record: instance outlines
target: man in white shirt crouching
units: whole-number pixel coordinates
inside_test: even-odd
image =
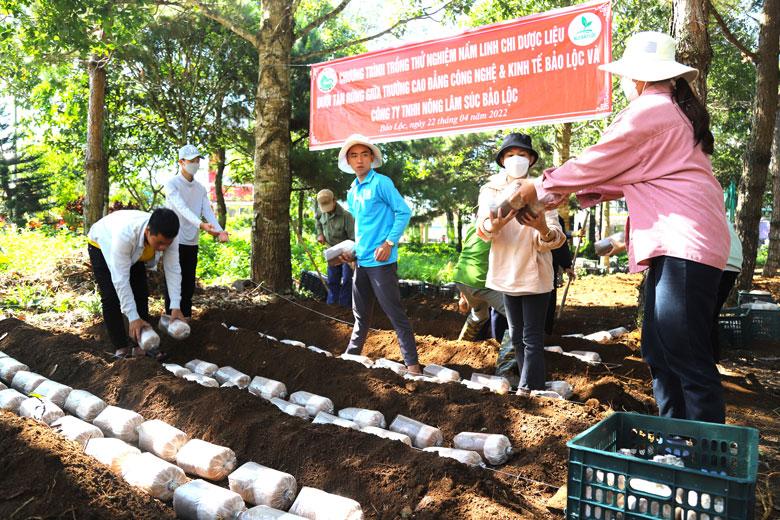
[[[142,352],[133,348],[130,339],[139,342],[143,329],[152,327],[149,323],[148,299],[149,293],[145,269],[154,269],[162,256],[166,282],[171,294],[171,318],[176,319],[185,319],[180,309],[181,293],[181,271],[179,263],[178,248],[179,219],[171,209],[159,208],[150,213],[133,210],[115,211],[93,224],[88,233],[88,251],[101,298],[103,316],[110,340],[116,350],[115,355],[123,357]],[[130,331],[125,332],[123,315],[127,317]]]

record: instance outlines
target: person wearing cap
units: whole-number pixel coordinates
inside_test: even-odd
[[[348,207],[355,220],[355,259],[342,255],[344,261],[356,260],[356,266],[352,291],[354,322],[353,332],[346,353],[359,355],[367,338],[375,299],[387,315],[396,332],[404,361],[410,373],[421,374],[415,339],[411,325],[401,303],[397,271],[398,243],[411,217],[411,211],[390,178],[375,171],[382,163],[382,153],[367,137],[355,134],[348,138],[339,153],[338,166],[342,171],[356,176],[347,194]]]
[[[333,192],[327,188],[317,192],[317,206],[319,211],[315,216],[315,223],[318,243],[333,246],[347,240],[355,240],[355,224],[352,215],[336,202]],[[353,272],[349,262],[345,262],[339,265],[333,266],[329,265],[327,270],[328,282],[328,289],[327,304],[339,304],[344,307],[350,307],[352,302],[351,294],[352,290],[352,280]]]
[[[167,206],[175,212],[179,219],[181,226],[178,245],[182,276],[181,289],[181,309],[186,318],[190,318],[192,310],[192,299],[195,287],[199,237],[199,231],[202,230],[217,238],[221,242],[228,242],[229,236],[219,224],[210,204],[206,188],[193,178],[200,167],[201,154],[194,145],[188,144],[179,149],[179,173],[167,181],[164,186]],[[171,300],[168,292],[166,278],[165,303],[165,312],[170,315],[171,307]]]
[[[559,223],[557,210],[524,211],[518,219],[518,211],[513,209],[504,215],[500,207],[496,207],[506,195],[525,183],[529,168],[538,161],[538,152],[533,149],[530,135],[519,133],[510,133],[505,137],[495,158],[500,170],[481,188],[476,225],[481,239],[491,242],[486,287],[504,294],[505,310],[520,377],[518,388],[518,395],[525,395],[535,390],[545,390],[546,374],[544,359],[543,334],[548,303],[554,283],[551,250],[560,247],[566,239]]]
[[[135,354],[135,349],[131,348],[130,339],[139,342],[142,330],[152,327],[149,323],[148,299],[149,293],[145,269],[155,269],[162,255],[166,281],[171,295],[171,319],[184,319],[180,306],[181,296],[181,273],[178,244],[179,220],[174,212],[166,208],[159,208],[150,213],[133,210],[122,210],[111,213],[93,224],[88,233],[88,249],[91,265],[100,294],[104,322],[118,358]],[[125,330],[123,315],[127,317],[129,324],[129,334]],[[156,357],[159,353],[149,351]]]
[[[711,327],[719,282],[728,257],[730,241],[726,222],[722,188],[713,175],[710,160],[715,142],[709,128],[709,115],[688,84],[698,76],[698,71],[675,61],[675,43],[673,37],[657,32],[641,32],[630,36],[622,58],[599,67],[620,77],[621,88],[629,103],[604,133],[598,143],[558,168],[549,168],[535,184],[522,187],[517,194],[518,202],[533,203],[538,200],[551,204],[559,203],[563,194],[576,192],[583,206],[623,197],[628,205],[629,221],[626,226],[630,272],[646,271],[644,316],[642,330],[642,354],[651,371],[654,393],[661,416],[722,423],[726,420],[723,390],[711,347]]]

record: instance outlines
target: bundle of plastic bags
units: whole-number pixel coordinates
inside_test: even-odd
[[[473,432],[463,432],[456,435],[453,439],[453,443],[456,448],[478,452],[486,460],[491,464],[496,465],[505,463],[512,453],[512,448],[511,443],[505,435]]]
[[[14,376],[11,383],[11,387],[26,395],[29,395],[40,384],[47,379],[39,374],[25,370],[19,370]]]
[[[350,407],[338,410],[338,416],[344,419],[346,419],[355,423],[361,428],[372,426],[382,428],[386,428],[386,421],[384,415],[380,412],[373,410],[361,408]]]
[[[103,400],[92,394],[86,391],[77,389],[70,392],[65,402],[64,407],[65,411],[87,422],[91,422],[108,406]]]
[[[312,422],[314,424],[331,424],[342,427],[352,429],[358,430],[359,426],[352,421],[321,411],[315,417]]]
[[[68,439],[77,442],[84,448],[90,440],[103,437],[102,431],[94,425],[72,416],[66,415],[51,423],[51,427],[58,433]]]
[[[110,468],[116,475],[121,475],[121,468],[122,464],[127,457],[134,457],[140,455],[140,450],[117,438],[94,438],[87,441],[85,449],[85,453],[93,457]]]
[[[20,404],[28,398],[14,389],[5,389],[0,391],[0,409],[12,412],[18,414]]]
[[[148,420],[137,427],[139,447],[143,450],[147,451],[167,461],[175,461],[176,455],[180,449],[188,440],[188,436],[182,431],[160,420]]]
[[[223,386],[235,386],[241,389],[244,389],[248,387],[250,383],[250,377],[247,375],[229,366],[219,368],[215,373],[213,377]]]
[[[411,447],[412,446],[412,442],[409,436],[404,434],[395,432],[372,426],[368,426],[360,429],[361,431],[386,439],[400,441],[407,445]]]
[[[235,453],[229,448],[217,445],[198,439],[191,439],[179,449],[176,458],[176,464],[183,469],[186,473],[196,475],[214,481],[221,480],[234,470],[237,462]]]
[[[211,377],[200,374],[193,372],[185,374],[181,377],[187,381],[196,382],[202,386],[214,388],[218,388],[219,384],[217,380]]]
[[[194,359],[185,364],[185,368],[195,373],[211,377],[216,373],[219,368],[216,364],[211,363],[198,359]]]
[[[125,458],[120,465],[121,475],[125,481],[132,486],[140,489],[155,498],[165,501],[171,500],[176,489],[187,482],[187,477],[182,469],[150,453],[143,453],[137,456]]]
[[[258,376],[255,376],[250,384],[248,388],[249,393],[263,398],[267,400],[274,398],[285,398],[287,395],[287,391],[286,386],[282,382]]]
[[[460,374],[456,371],[437,364],[429,364],[423,368],[423,374],[437,379],[442,382],[457,382],[461,380]]]
[[[22,363],[11,357],[0,358],[0,378],[8,384],[10,385],[16,373],[21,370],[28,371],[29,367]]]
[[[296,496],[297,484],[295,479],[292,475],[269,468],[253,462],[246,462],[228,476],[230,490],[239,494],[245,502],[255,505],[263,505],[278,509],[288,510]]]
[[[430,447],[422,449],[423,451],[436,453],[441,457],[452,458],[464,464],[473,466],[484,465],[480,454],[474,451],[455,448],[437,447]]]
[[[35,397],[29,397],[20,404],[18,412],[21,417],[28,417],[43,422],[48,425],[50,425],[57,420],[64,416],[62,409],[52,402],[46,399]]]
[[[360,504],[354,500],[317,489],[309,487],[303,487],[290,509],[290,513],[302,516],[311,520],[331,520],[335,519],[352,520],[362,520],[363,514]]]
[[[277,397],[274,397],[268,400],[286,414],[308,420],[309,419],[309,415],[305,407],[284,400]]]
[[[177,517],[186,520],[229,520],[238,519],[245,508],[244,500],[237,493],[202,480],[197,479],[180,486],[173,493],[173,505]]]
[[[129,443],[136,443],[138,440],[138,435],[137,428],[144,422],[144,418],[139,414],[131,410],[109,405],[93,420],[93,424],[101,429],[105,436],[118,438]]]
[[[42,382],[32,392],[48,399],[60,407],[64,407],[67,398],[71,392],[73,388],[51,380],[47,379]]]
[[[390,425],[389,429],[397,433],[401,433],[407,435],[412,440],[413,446],[421,449],[433,446],[441,446],[443,443],[443,434],[439,429],[399,414]]]
[[[181,366],[177,364],[169,363],[163,363],[163,367],[177,377],[183,377],[187,374],[189,374],[192,372],[190,370]]]
[[[290,395],[289,401],[305,408],[310,417],[314,417],[321,411],[332,414],[334,411],[334,406],[331,400],[325,397],[304,391],[298,391]]]

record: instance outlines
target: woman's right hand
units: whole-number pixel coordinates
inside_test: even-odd
[[[498,208],[495,215],[491,212],[489,217],[490,227],[488,231],[492,234],[496,234],[508,223],[515,218],[518,210],[511,210],[506,216],[502,216],[502,212],[501,208]]]

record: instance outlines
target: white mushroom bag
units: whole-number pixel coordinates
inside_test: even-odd
[[[140,450],[119,439],[113,438],[93,438],[86,443],[85,453],[95,458],[100,462],[108,466],[114,474],[121,475],[121,465],[125,458],[140,455]]]
[[[253,462],[247,462],[228,476],[229,488],[240,495],[245,502],[255,505],[265,505],[273,508],[285,510],[289,509],[295,498],[297,490],[297,484],[295,479],[292,475],[269,468]]]
[[[121,476],[132,486],[140,489],[155,498],[165,501],[171,500],[176,489],[189,481],[182,469],[150,453],[143,453],[139,455],[124,458],[120,464]]]
[[[315,417],[319,412],[323,411],[330,414],[334,413],[334,406],[331,400],[325,397],[304,391],[298,391],[290,395],[289,401],[305,408],[310,417]]]
[[[386,428],[386,420],[382,413],[374,410],[350,407],[351,408],[345,408],[338,411],[338,416],[356,423],[361,428],[372,426],[382,428]]]
[[[307,420],[309,419],[309,415],[306,409],[302,406],[289,402],[277,397],[274,397],[268,400],[282,411],[287,414],[296,417]]]
[[[188,436],[182,431],[160,420],[155,419],[144,422],[137,428],[139,447],[143,450],[147,451],[167,461],[172,462],[176,460],[176,455],[180,449],[188,440]]]
[[[67,398],[72,391],[72,388],[52,380],[47,379],[42,382],[32,392],[48,399],[58,406],[60,407],[64,407]]]
[[[249,509],[241,514],[240,520],[308,520],[304,517],[300,516],[276,509],[264,505],[260,505]]]
[[[194,359],[189,362],[185,364],[185,369],[186,368],[195,373],[211,377],[220,368],[215,364],[211,363],[198,359]]]
[[[22,370],[26,371],[30,369],[28,366],[11,357],[0,358],[0,378],[8,384],[11,384],[14,377],[17,372]]]
[[[47,379],[39,374],[25,370],[20,370],[15,373],[11,383],[11,387],[26,395],[28,395],[41,383]]]
[[[237,462],[235,453],[229,448],[220,446],[198,439],[192,439],[180,448],[176,456],[176,464],[187,473],[214,481],[221,480],[234,470]]]
[[[91,422],[108,406],[103,400],[92,394],[83,390],[72,390],[66,399],[64,407],[65,411],[72,414],[85,421]]]
[[[24,400],[19,407],[19,416],[28,417],[43,422],[48,425],[64,416],[62,409],[47,399],[43,399],[36,397],[31,397]]]
[[[223,386],[227,387],[234,386],[243,389],[247,388],[250,383],[250,377],[247,375],[229,366],[219,368],[213,377]]]
[[[98,427],[72,416],[63,416],[52,423],[51,426],[56,432],[68,439],[77,442],[84,448],[91,439],[99,438],[103,438],[103,433]]]
[[[0,409],[12,412],[18,414],[19,408],[23,401],[24,401],[28,398],[16,390],[12,389],[0,390]]]
[[[302,516],[311,520],[362,520],[363,516],[362,509],[359,503],[354,500],[317,489],[309,487],[303,487],[295,501],[290,509],[290,513]]]
[[[248,388],[249,393],[258,396],[267,400],[274,398],[285,398],[287,395],[287,391],[286,386],[282,382],[258,376],[255,376]]]
[[[144,422],[144,418],[139,414],[134,411],[114,406],[108,406],[94,419],[93,424],[99,427],[103,432],[105,436],[118,438],[129,443],[136,443],[138,440],[138,435],[137,428]]]
[[[230,520],[237,519],[245,507],[244,500],[236,493],[200,479],[189,482],[177,488],[174,493],[173,504],[176,516],[185,520]]]

